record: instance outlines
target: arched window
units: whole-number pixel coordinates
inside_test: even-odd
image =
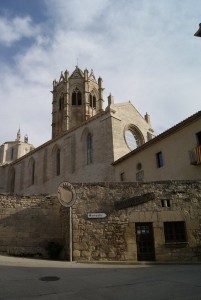
[[[90,94],[90,107],[92,108],[96,108],[96,97],[94,95]]]
[[[62,94],[61,97],[59,99],[59,109],[60,111],[64,109],[64,97]]]
[[[76,87],[72,94],[72,105],[82,105],[82,95],[79,89]]]
[[[93,162],[93,152],[92,141],[92,137],[91,133],[88,133],[87,138],[87,164],[89,164]]]
[[[60,174],[60,149],[57,149],[56,154],[56,175],[59,176]]]
[[[30,185],[33,185],[35,182],[35,162],[33,158],[31,158],[29,162],[29,166],[30,176]]]

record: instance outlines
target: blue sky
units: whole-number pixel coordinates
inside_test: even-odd
[[[143,116],[147,111],[151,116],[151,121],[156,134],[160,133],[191,115],[200,110],[201,96],[201,38],[193,37],[201,21],[201,2],[197,0],[131,0],[0,0],[0,103],[1,107],[0,114],[1,121],[0,144],[16,138],[17,131],[20,125],[22,136],[28,134],[29,140],[34,146],[38,146],[51,138],[51,123],[52,81],[59,78],[61,71],[69,70],[70,74],[74,70],[77,60],[80,68],[89,70],[93,69],[95,77],[103,77],[105,106],[107,105],[107,97],[111,91],[116,102],[131,101]]]

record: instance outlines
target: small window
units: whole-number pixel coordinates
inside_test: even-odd
[[[165,242],[168,243],[173,243],[186,242],[186,237],[185,222],[183,221],[180,221],[176,222],[164,222],[164,228]]]
[[[201,145],[201,131],[197,133],[196,134],[198,145]]]
[[[164,164],[163,159],[163,155],[161,151],[157,153],[156,153],[157,167],[159,168],[163,167]]]
[[[125,181],[125,173],[123,172],[121,173],[120,174],[120,181]]]
[[[170,200],[168,199],[162,199],[161,202],[161,206],[164,207],[170,207],[171,205],[170,204]]]

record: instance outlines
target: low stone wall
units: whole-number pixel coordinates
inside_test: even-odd
[[[176,182],[135,183],[86,184],[80,185],[74,185],[77,195],[77,200],[72,209],[73,231],[73,260],[80,261],[137,261],[137,248],[135,227],[136,223],[148,222],[152,223],[154,236],[155,256],[156,261],[196,261],[201,259],[201,182]],[[186,225],[187,242],[183,244],[169,244],[165,243],[164,230],[164,222],[173,222],[175,221],[184,221]],[[106,214],[106,218],[89,218],[89,213],[101,213]],[[169,200],[170,207],[163,207],[161,202]],[[152,195],[149,200],[146,197],[151,194]],[[121,203],[127,203],[127,208]],[[140,204],[136,205],[136,198]],[[120,205],[116,205],[117,201]],[[134,204],[132,205],[132,198]]]
[[[71,256],[74,261],[138,261],[138,246],[136,234],[136,224],[150,223],[153,229],[155,258],[156,261],[201,261],[201,182],[173,181],[171,182],[137,183],[110,183],[88,184],[74,184],[77,197],[75,204],[71,207],[72,236],[70,232],[70,209],[60,205],[56,197],[44,196],[15,196],[0,194],[0,253],[12,255],[48,258],[57,258],[70,260]],[[185,222],[187,239],[185,243],[167,243],[164,234],[164,222]]]
[[[63,258],[64,255],[62,251],[64,244],[61,224],[60,211],[60,205],[55,197],[37,196],[18,196],[4,195],[0,194],[0,253],[12,255],[49,258]]]

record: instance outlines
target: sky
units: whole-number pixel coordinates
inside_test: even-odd
[[[20,127],[22,140],[26,133],[29,138],[29,142],[36,147],[51,139],[52,83],[54,79],[58,80],[62,71],[68,70],[71,74],[78,63],[79,69],[93,69],[96,79],[100,76],[103,80],[105,107],[107,106],[107,97],[111,92],[116,103],[130,101],[143,116],[147,113],[151,115],[151,123],[157,135],[199,111],[201,106],[201,39],[193,35],[198,29],[201,22],[201,1],[197,0],[63,0],[0,0],[0,128],[0,145],[7,141],[15,141],[17,132]]]

